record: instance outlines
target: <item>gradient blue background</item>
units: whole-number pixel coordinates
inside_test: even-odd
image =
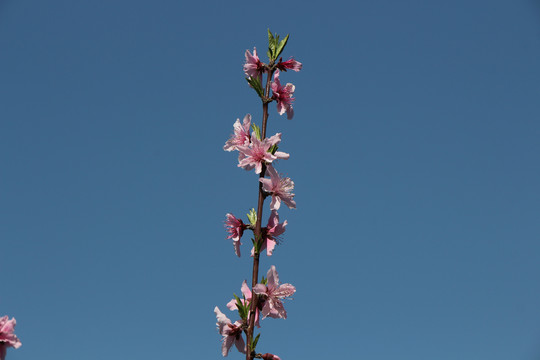
[[[283,74],[282,81],[296,84],[295,120],[278,117],[272,103],[269,133],[283,132],[281,150],[291,153],[291,160],[279,162],[279,168],[296,182],[298,210],[281,209],[281,218],[290,221],[284,241],[271,258],[262,259],[262,272],[275,263],[282,280],[298,287],[294,301],[287,302],[288,320],[265,320],[258,350],[278,353],[283,359],[447,360],[531,360],[540,358],[540,142],[540,1],[515,0],[278,2],[272,11],[264,2],[240,1],[4,0],[0,2],[0,313],[15,316],[22,348],[8,351],[8,360],[171,359],[220,359],[220,346],[213,311],[215,304],[223,308],[250,273],[250,257],[236,258],[222,226],[226,211],[242,215],[256,202],[257,176],[236,167],[236,155],[221,150],[235,119],[250,113],[260,122],[261,110],[255,94],[246,85],[242,71],[244,51],[255,46],[264,54],[267,28],[292,35],[284,57],[294,56],[304,64],[303,72]],[[249,254],[249,239],[245,237],[244,254]],[[235,350],[229,358],[243,358]]]

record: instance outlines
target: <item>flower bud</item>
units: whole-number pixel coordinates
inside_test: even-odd
[[[263,354],[262,357],[263,360],[282,360],[276,355],[271,354],[269,353],[265,353],[267,354]]]

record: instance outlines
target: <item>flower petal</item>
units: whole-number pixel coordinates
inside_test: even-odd
[[[216,324],[218,328],[220,334],[223,334],[224,326],[232,322],[221,312],[217,306],[216,306],[214,310],[215,313],[217,318],[217,322]]]
[[[243,244],[238,240],[233,240],[233,244],[235,253],[238,257],[241,257],[241,253],[240,246]]]
[[[254,288],[253,286],[253,291],[254,293],[259,295],[266,294],[267,292],[267,286],[266,286],[263,284],[256,284]]]
[[[229,350],[232,346],[235,340],[235,337],[233,336],[224,336],[222,340],[222,356],[226,357],[228,354]]]
[[[245,354],[246,352],[246,348],[244,340],[242,336],[243,335],[239,335],[236,339],[235,344],[238,351]]]
[[[278,151],[274,153],[274,156],[279,159],[289,159],[290,155],[290,154],[283,152]]]
[[[267,256],[272,256],[273,252],[274,249],[276,245],[276,241],[269,239],[267,239],[267,246],[266,248],[267,252]]]
[[[267,276],[267,284],[269,288],[277,288],[279,284],[279,277],[276,269],[274,265],[273,264],[269,270],[268,269]]]
[[[250,300],[252,296],[252,293],[248,285],[247,284],[246,280],[244,280],[241,287],[241,291],[244,296],[247,300]]]
[[[291,296],[296,292],[296,288],[292,285],[288,283],[280,285],[277,289],[276,288],[273,292],[274,297],[283,298]]]
[[[263,185],[263,190],[267,192],[272,192],[272,180],[270,179],[264,178],[260,178],[259,180]]]
[[[270,209],[276,211],[274,210],[279,210],[281,202],[281,198],[278,196],[273,195],[272,198],[270,205]]]

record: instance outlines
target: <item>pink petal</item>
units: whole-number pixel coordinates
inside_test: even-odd
[[[243,120],[243,130],[247,133],[249,134],[250,127],[251,121],[251,116],[250,114],[246,114]]]
[[[281,133],[276,133],[275,135],[271,136],[271,137],[266,139],[270,145],[276,145],[280,143],[281,139]]]
[[[242,336],[241,335],[236,339],[235,344],[238,351],[245,354],[246,352],[246,348],[244,340]]]
[[[237,304],[236,299],[233,299],[229,301],[226,306],[227,306],[228,309],[232,311],[237,310]]]
[[[273,191],[272,190],[272,180],[270,179],[264,178],[260,178],[259,180],[263,185],[263,190],[269,192]]]
[[[241,289],[242,293],[247,300],[250,300],[252,296],[251,290],[247,284],[246,280],[244,280],[242,284]]]
[[[280,197],[276,196],[273,195],[272,198],[270,206],[271,211],[272,210],[279,210],[281,202],[281,201]]]
[[[280,178],[277,172],[273,166],[272,165],[268,165],[267,168],[267,173],[270,177],[272,183],[277,184],[275,183],[279,183]]]
[[[222,356],[226,357],[228,354],[229,350],[232,346],[235,340],[234,336],[224,336],[222,340]]]
[[[291,209],[296,209],[296,202],[289,197],[285,197],[281,200]]]
[[[233,244],[235,253],[238,257],[242,257],[241,256],[240,246],[243,244],[238,240],[239,241],[234,241],[233,239]]]
[[[234,133],[237,134],[241,132],[242,132],[243,128],[242,124],[241,124],[239,119],[237,119],[233,125]]]
[[[260,174],[262,171],[262,164],[261,162],[257,162],[255,165],[255,172],[256,174]]]
[[[296,292],[296,290],[294,286],[290,284],[286,283],[279,286],[278,288],[273,291],[273,295],[276,297],[283,298],[291,296]]]
[[[262,315],[263,315],[263,319],[270,315],[271,311],[271,306],[269,302],[270,301],[266,301],[261,311]]]
[[[290,120],[292,119],[294,115],[294,111],[292,105],[288,107],[286,111],[287,113],[287,119]]]
[[[276,269],[274,265],[273,264],[269,270],[268,269],[267,276],[267,283],[269,288],[276,288],[279,284],[279,277]]]
[[[287,225],[287,221],[286,219],[283,223],[279,224],[277,224],[273,230],[273,232],[272,236],[276,237],[282,235],[285,231],[286,230],[285,228]]]
[[[273,252],[274,249],[276,245],[276,241],[269,239],[267,239],[267,249],[266,247],[267,252],[267,256],[272,256]]]
[[[286,319],[287,317],[287,313],[283,306],[283,303],[277,299],[273,301],[273,308],[270,316],[276,318],[281,318]]]
[[[216,306],[214,310],[215,313],[217,318],[217,322],[216,324],[221,335],[223,332],[224,326],[232,322],[219,310],[220,309]]]
[[[290,155],[290,154],[278,151],[276,152],[275,152],[274,156],[279,159],[289,159]]]
[[[279,78],[279,74],[280,74],[279,70],[275,70],[277,71],[275,72],[273,77],[274,81],[277,85],[278,87],[282,87],[281,86]]]
[[[286,111],[286,109],[282,102],[278,100],[277,103],[277,111],[279,115],[283,115]]]
[[[265,294],[267,293],[267,289],[266,285],[262,284],[256,284],[254,288],[253,286],[253,292],[256,294],[260,295]]]
[[[267,228],[270,229],[276,227],[279,223],[279,215],[277,211],[274,210],[272,211],[267,224]]]

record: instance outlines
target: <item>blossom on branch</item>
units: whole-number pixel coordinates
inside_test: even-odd
[[[271,137],[260,141],[254,131],[251,136],[251,143],[248,145],[237,146],[237,150],[240,152],[239,157],[239,162],[238,167],[242,167],[246,170],[250,170],[254,168],[257,174],[261,174],[263,162],[270,163],[275,160],[280,159],[289,159],[289,154],[277,151],[273,154],[269,151],[271,147],[278,144],[281,140],[281,133],[278,133]]]
[[[4,316],[0,318],[0,360],[4,360],[6,356],[7,348],[12,347],[16,349],[22,345],[20,341],[14,333],[14,330],[16,323],[15,317],[10,320],[8,316]]]
[[[226,230],[229,234],[226,239],[233,239],[233,244],[235,251],[235,253],[239,258],[241,254],[240,249],[240,245],[242,245],[240,241],[244,230],[248,226],[243,223],[241,219],[236,218],[233,214],[227,213],[226,215],[225,226]]]
[[[223,148],[225,151],[229,151],[237,150],[237,145],[249,145],[250,141],[250,133],[249,133],[251,121],[251,115],[247,114],[243,120],[243,124],[241,124],[239,119],[237,119],[233,126],[234,130],[234,134],[232,134],[230,138],[226,143]]]
[[[267,274],[267,284],[257,284],[253,289],[253,293],[263,296],[266,300],[262,310],[263,319],[267,317],[278,318],[286,318],[287,314],[283,306],[281,300],[294,294],[296,290],[294,286],[288,283],[280,285],[279,282],[279,277],[274,265],[272,265]]]
[[[287,69],[292,70],[297,72],[301,70],[302,68],[302,63],[299,62],[295,60],[291,57],[289,60],[285,61],[281,61],[277,64],[277,68],[282,71],[287,71]]]
[[[222,336],[222,354],[225,358],[227,356],[229,351],[233,344],[235,345],[239,352],[244,353],[246,352],[244,340],[242,336],[242,327],[243,321],[237,321],[233,324],[219,309],[216,305],[214,311],[217,318],[217,328],[219,332]]]
[[[263,64],[260,60],[257,54],[256,48],[253,49],[253,55],[246,49],[245,55],[246,61],[243,67],[244,73],[245,71],[246,76],[254,78],[261,78],[263,70]]]
[[[272,200],[270,206],[270,210],[279,210],[282,200],[290,209],[296,208],[296,204],[293,198],[295,194],[292,192],[294,188],[294,182],[290,178],[286,177],[281,178],[275,169],[272,165],[267,165],[267,172],[271,178],[260,178],[259,180],[263,185],[263,190],[267,192],[272,194]]]
[[[277,110],[280,115],[282,115],[287,111],[287,117],[289,120],[293,118],[294,114],[292,103],[295,100],[293,96],[295,90],[295,86],[291,83],[288,83],[284,86],[281,85],[279,78],[279,71],[274,72],[274,80],[271,85],[271,88],[273,93],[272,98],[276,100],[277,104]]]

